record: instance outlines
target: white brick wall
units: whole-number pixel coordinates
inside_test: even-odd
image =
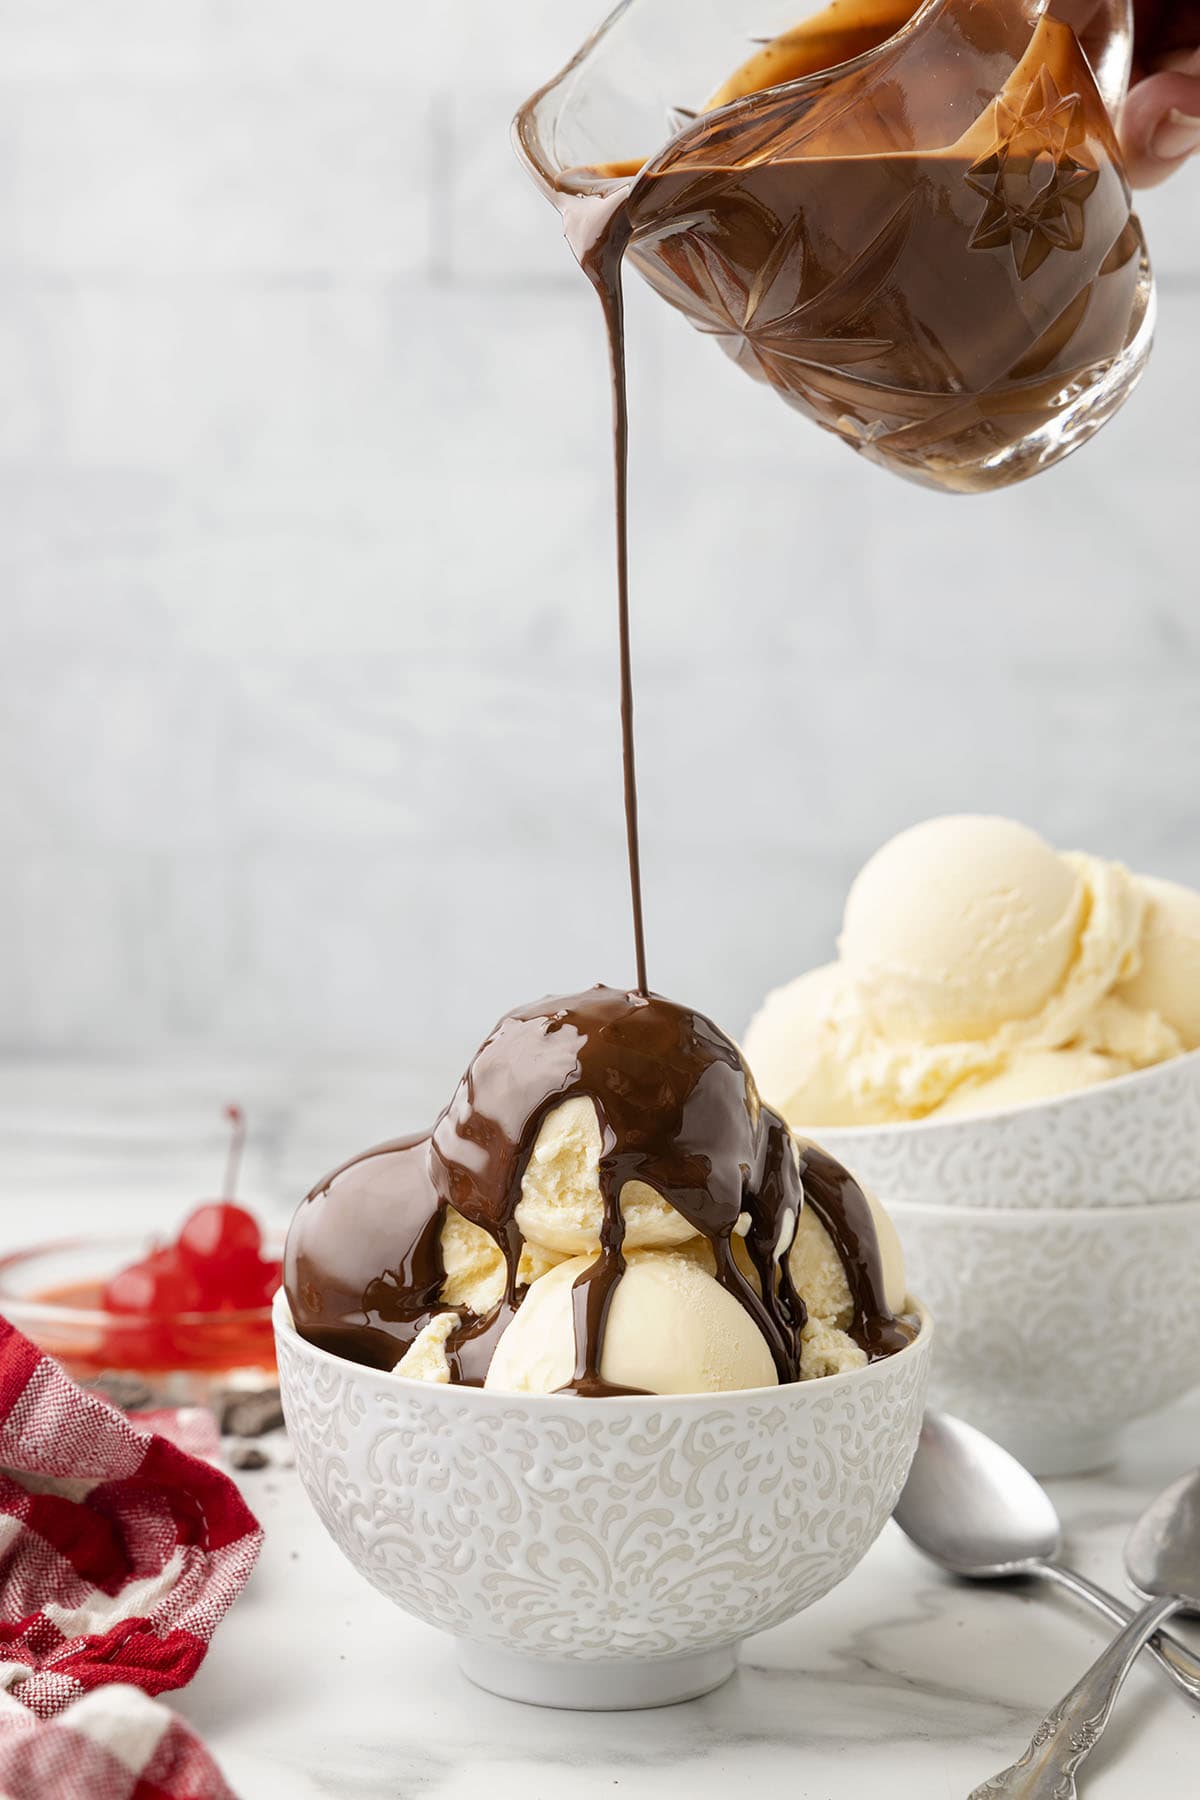
[[[0,0],[0,827],[10,855],[0,891],[0,1051],[98,1052],[193,1045],[328,1055],[412,1051],[451,1071],[497,1010],[532,991],[631,974],[615,743],[604,354],[593,303],[507,143],[508,116],[593,24],[602,0],[341,0],[105,0]],[[748,384],[647,296],[634,294],[637,646],[653,979],[740,1024],[761,988],[828,951],[844,883],[863,854],[897,825],[942,807],[998,807],[1137,864],[1200,880],[1200,596],[1196,543],[1200,168],[1147,207],[1164,282],[1161,348],[1143,391],[1100,443],[1053,479],[990,502],[950,504],[867,470]]]

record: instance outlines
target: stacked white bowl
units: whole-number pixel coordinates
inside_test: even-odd
[[[902,1236],[913,1290],[923,1296],[939,1326],[932,1381],[932,1403],[962,1416],[997,1438],[1040,1475],[1083,1473],[1113,1459],[1122,1427],[1180,1397],[1200,1382],[1200,1056],[1200,1051],[1077,1094],[993,1114],[856,1129],[821,1129],[813,1134],[887,1204]]]

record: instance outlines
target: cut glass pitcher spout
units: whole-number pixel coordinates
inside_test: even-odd
[[[822,9],[789,0],[625,0],[561,75],[534,97],[517,120],[518,145],[535,178],[577,224],[589,197],[620,215],[629,259],[655,290],[763,385],[873,461],[929,486],[964,493],[999,487],[1048,468],[1087,441],[1118,408],[1141,375],[1152,346],[1155,290],[1123,167],[1112,115],[1128,83],[1132,36],[1129,0],[837,0]]]

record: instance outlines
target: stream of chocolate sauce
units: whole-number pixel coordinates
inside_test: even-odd
[[[628,474],[629,452],[629,419],[622,267],[631,229],[622,189],[611,196],[561,196],[564,233],[601,301],[609,345],[613,415],[615,526],[617,566],[620,690],[626,832],[636,957],[638,992],[645,996],[648,990],[641,874],[630,615]]]
[[[623,273],[634,227],[628,203],[640,163],[596,172],[611,178],[602,192],[592,186],[580,193],[561,185],[552,195],[562,219],[566,239],[601,302],[608,344],[611,381],[614,460],[614,500],[625,820],[639,994],[648,995],[641,869],[630,616],[629,513],[629,410]],[[782,52],[776,45],[766,45],[730,83],[718,103],[824,67],[871,48],[895,32],[914,11],[919,0],[856,0],[852,8],[836,0],[827,15],[833,28],[823,30]]]

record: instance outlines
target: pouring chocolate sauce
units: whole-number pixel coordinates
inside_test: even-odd
[[[628,416],[622,269],[634,235],[653,223],[653,203],[630,207],[633,171],[605,171],[582,192],[557,192],[567,238],[602,304],[611,355],[620,687],[624,788],[637,984],[635,991],[605,988],[540,1001],[505,1015],[485,1040],[432,1132],[383,1146],[348,1164],[314,1189],[295,1216],[286,1251],[285,1283],[297,1330],[311,1342],[358,1363],[391,1369],[439,1314],[459,1314],[444,1347],[453,1383],[482,1386],[496,1345],[521,1302],[519,1206],[524,1175],[544,1123],[558,1105],[583,1095],[595,1106],[600,1129],[601,1252],[574,1286],[576,1367],[567,1391],[589,1399],[628,1393],[605,1382],[602,1368],[608,1311],[625,1268],[622,1192],[629,1182],[644,1183],[674,1208],[711,1247],[716,1278],[753,1320],[770,1351],[780,1383],[799,1381],[806,1310],[787,1263],[802,1205],[812,1206],[845,1267],[853,1304],[850,1334],[869,1359],[890,1355],[912,1340],[915,1327],[890,1313],[870,1203],[850,1174],[814,1145],[798,1148],[783,1118],[763,1103],[737,1046],[707,1017],[649,991],[641,885],[631,643],[628,529]],[[505,1273],[502,1295],[489,1314],[480,1317],[446,1305],[443,1232],[451,1210],[489,1235],[502,1255]],[[853,45],[895,29],[906,0],[854,0],[858,14],[834,2],[835,35],[765,49],[733,82],[775,80],[780,58],[843,57]]]

